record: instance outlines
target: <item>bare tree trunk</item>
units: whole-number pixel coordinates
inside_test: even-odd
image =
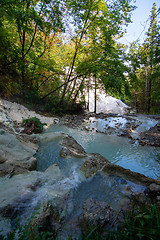
[[[83,29],[80,35],[79,40],[78,41],[78,37],[77,39],[75,51],[73,59],[69,73],[69,75],[65,84],[64,87],[61,99],[60,101],[60,105],[62,105],[62,103],[63,103],[66,92],[68,85],[68,84],[70,81],[71,76],[73,71],[75,62],[77,55],[80,45],[80,44],[85,33],[87,28],[87,24],[90,14],[90,9],[89,9],[87,14]]]
[[[89,89],[89,85],[88,88],[88,99],[87,108],[89,112],[89,96],[90,98]]]
[[[48,96],[52,94],[63,87],[65,84],[64,82],[63,84],[62,84],[55,89],[48,93],[44,96],[40,99],[43,100],[48,97]],[[69,82],[73,82],[75,79],[76,78],[81,77],[84,75],[82,74],[78,76],[77,76],[72,79],[71,78]]]
[[[97,89],[96,76],[94,77],[95,79],[95,100],[94,98],[95,102],[94,108],[94,112],[96,115],[97,105]]]
[[[73,106],[76,101],[78,94],[80,90],[81,85],[84,81],[84,78],[83,78],[76,93],[74,98],[72,102],[71,108],[73,108]]]
[[[76,78],[75,78],[72,89],[70,93],[68,98],[68,102],[69,102],[73,93],[75,89],[76,83]]]
[[[147,66],[146,68],[146,78],[145,91],[145,112],[147,112],[147,102],[148,98],[147,100],[148,94],[148,84],[147,71]]]
[[[75,51],[75,52],[72,63],[69,75],[67,80],[64,86],[63,92],[62,95],[60,102],[60,105],[62,105],[62,103],[63,103],[66,92],[68,85],[68,84],[70,81],[71,76],[73,71],[74,65],[78,50],[78,46]]]
[[[24,92],[26,87],[25,80],[25,55],[24,51],[25,45],[25,32],[23,29],[22,42],[22,68],[21,72],[22,80],[22,95]]]
[[[148,113],[150,113],[151,109],[151,98],[152,84],[152,78],[151,80],[152,72],[152,63],[151,65],[151,74],[149,78],[149,82],[148,91]]]
[[[137,94],[135,94],[136,106],[136,112],[138,113],[139,112],[139,108],[138,103]]]

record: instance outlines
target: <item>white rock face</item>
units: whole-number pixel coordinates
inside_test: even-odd
[[[104,92],[100,93],[97,89],[97,108],[96,113],[101,113],[99,112],[107,113],[120,114],[124,114],[128,112],[129,106],[128,106],[122,102],[122,101],[111,96],[106,96],[106,94]],[[94,112],[94,107],[95,103],[94,96],[94,91],[90,92],[89,103],[89,110],[90,112]],[[86,100],[87,102],[87,98],[86,96]]]
[[[21,123],[23,120],[24,119],[35,117],[37,117],[42,123],[46,123],[47,125],[48,126],[54,123],[56,119],[57,122],[57,119],[50,117],[46,117],[36,113],[36,112],[28,110],[27,108],[20,104],[14,102],[14,103],[4,100],[0,99],[0,122],[2,122],[6,125],[8,125],[15,121],[19,123]]]

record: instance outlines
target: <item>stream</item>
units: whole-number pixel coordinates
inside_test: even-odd
[[[76,236],[78,229],[76,225],[77,217],[81,215],[83,203],[88,199],[93,199],[107,202],[113,209],[118,210],[127,202],[127,197],[130,193],[144,190],[144,187],[133,183],[121,177],[113,176],[100,172],[96,174],[88,179],[85,178],[80,170],[80,166],[83,164],[84,160],[78,158],[70,157],[66,159],[60,157],[59,153],[62,147],[59,143],[60,142],[55,140],[53,141],[41,143],[40,148],[37,154],[38,164],[37,171],[43,171],[53,163],[58,165],[65,176],[65,178],[62,182],[63,188],[70,188],[69,196],[66,202],[67,206],[67,213],[65,219],[66,223],[59,234],[59,239],[67,239],[68,232]],[[99,153],[111,162],[133,171],[138,172],[155,179],[160,175],[160,148],[144,146],[139,145],[138,143],[132,144],[129,142],[128,138],[120,137],[113,135],[108,135],[94,131],[83,131],[79,129],[75,129],[64,126],[59,126],[58,124],[52,126],[44,132],[46,133],[53,132],[65,133],[71,136],[84,148],[87,153]],[[130,190],[128,192],[128,186]]]
[[[49,128],[46,132],[62,132],[66,133],[71,136],[84,148],[87,153],[98,153],[100,154],[111,162],[119,165],[125,168],[132,170],[132,171],[141,173],[149,177],[156,179],[160,174],[160,148],[156,147],[142,146],[137,143],[131,144],[127,138],[123,137],[118,137],[115,135],[108,135],[96,132],[97,131],[82,131],[82,130],[65,127],[65,126],[54,125]],[[48,143],[42,144],[38,153],[38,158],[42,160],[38,162],[38,170],[44,170],[52,164],[56,163],[61,166],[61,163],[65,161],[60,159],[59,152],[61,147],[57,144],[56,146],[55,142],[50,142]]]
[[[69,231],[74,236],[79,236],[79,229],[76,224],[77,219],[82,213],[83,205],[86,200],[91,199],[105,202],[110,205],[113,209],[118,211],[122,206],[127,205],[128,197],[132,193],[142,191],[145,187],[134,183],[122,177],[105,173],[101,170],[91,177],[86,178],[80,168],[85,161],[85,158],[71,157],[61,158],[60,151],[62,148],[61,141],[64,136],[63,132],[73,137],[84,149],[88,153],[98,153],[110,161],[132,171],[144,174],[144,175],[155,179],[160,176],[160,148],[156,147],[143,146],[139,145],[137,141],[132,145],[128,138],[96,132],[96,130],[88,131],[66,127],[67,126],[55,124],[44,131],[44,134],[51,133],[59,133],[51,140],[41,141],[36,157],[38,161],[37,166],[37,171],[30,172],[26,174],[15,175],[11,178],[7,176],[0,178],[0,189],[2,189],[0,198],[1,206],[11,206],[7,204],[13,203],[13,207],[12,212],[16,208],[15,214],[11,219],[4,217],[0,218],[0,231],[7,232],[9,227],[12,228],[17,214],[21,215],[21,223],[23,224],[27,218],[31,216],[34,209],[41,206],[49,201],[55,206],[60,205],[63,210],[64,225],[58,235],[58,239],[64,240],[68,238]]]

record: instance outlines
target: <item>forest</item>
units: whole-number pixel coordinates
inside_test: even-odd
[[[107,93],[120,99],[135,109],[139,113],[145,113],[158,114],[160,102],[160,25],[159,17],[160,11],[154,3],[149,16],[149,27],[146,32],[144,42],[140,43],[138,40],[128,45],[123,45],[120,41],[132,19],[132,13],[135,8],[135,1],[129,0],[53,0],[0,0],[0,7],[1,11],[0,18],[0,96],[6,98],[18,97],[28,104],[36,103],[43,105],[44,110],[53,113],[64,113],[68,112],[72,113],[80,111],[87,104],[85,98],[89,91],[98,89],[103,90]]]

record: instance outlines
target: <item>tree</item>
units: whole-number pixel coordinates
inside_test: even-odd
[[[0,4],[1,10],[2,8],[3,19],[1,20],[3,25],[7,26],[11,26],[13,31],[17,34],[14,45],[18,45],[18,51],[17,58],[7,63],[9,64],[16,63],[21,73],[21,83],[23,94],[26,90],[26,89],[32,85],[29,81],[28,82],[30,69],[36,68],[37,63],[39,60],[45,53],[50,44],[47,45],[47,39],[51,39],[50,35],[54,36],[57,31],[62,30],[62,5],[61,1],[33,0],[23,0],[21,1],[10,0],[6,1],[2,1]],[[4,23],[6,20],[7,24]]]
[[[6,59],[2,53],[0,55],[3,59],[3,63],[0,70],[8,69],[12,66],[16,71],[20,77],[16,88],[13,80],[11,80],[13,89],[20,92],[25,97],[28,91],[32,99],[35,96],[44,101],[56,97],[59,104],[63,109],[63,105],[73,108],[75,103],[82,100],[84,103],[84,91],[90,89],[93,84],[93,77],[96,76],[96,87],[105,89],[109,93],[123,94],[127,89],[127,81],[124,73],[127,69],[124,64],[123,51],[119,44],[116,44],[116,39],[122,35],[124,30],[124,26],[130,22],[130,14],[134,8],[131,4],[132,0],[117,0],[113,1],[97,0],[80,0],[76,1],[60,0],[53,1],[43,0],[22,0],[18,2],[14,0],[2,0],[0,4],[2,11],[3,17],[0,17],[0,28],[5,36],[7,36],[6,41],[10,41],[10,46],[7,51]],[[5,42],[3,49],[7,45]]]
[[[151,12],[149,29],[147,30],[145,42],[141,44],[137,42],[130,45],[130,51],[129,56],[131,67],[131,71],[129,75],[130,82],[130,86],[132,90],[132,93],[135,97],[135,103],[137,111],[142,111],[147,113],[154,112],[158,110],[160,88],[159,77],[159,71],[160,55],[159,48],[160,44],[159,37],[159,31],[160,27],[159,27],[157,19],[160,11],[156,11],[156,6],[154,3]]]
[[[152,85],[153,85],[152,81],[153,75],[155,71],[155,63],[157,56],[156,57],[157,49],[157,48],[159,44],[157,40],[159,39],[159,27],[157,24],[156,16],[157,14],[156,8],[156,4],[154,3],[152,8],[150,20],[150,25],[147,34],[147,39],[145,40],[146,50],[148,52],[148,56],[147,58],[150,70],[149,76],[148,79],[148,87],[147,85],[148,93],[148,105],[147,109],[148,113],[149,113],[151,109],[152,93]]]
[[[72,21],[74,32],[71,40],[74,44],[74,50],[70,64],[68,67],[68,72],[64,84],[62,84],[63,89],[62,92],[60,103],[62,106],[64,99],[68,96],[69,101],[71,98],[75,99],[76,89],[80,89],[76,86],[82,86],[77,76],[75,79],[75,75],[79,76],[84,76],[87,81],[90,76],[95,73],[97,74],[97,78],[105,85],[106,89],[116,89],[120,90],[121,82],[125,82],[126,80],[123,74],[124,65],[123,68],[121,68],[123,64],[120,64],[120,58],[118,61],[118,50],[114,50],[116,47],[114,38],[119,35],[122,35],[122,26],[125,22],[126,25],[130,20],[130,12],[134,9],[132,5],[130,5],[130,1],[123,1],[117,0],[113,2],[108,2],[101,0],[85,0],[81,1],[72,1],[68,3],[68,19]],[[54,90],[42,98],[44,98],[55,92]],[[117,80],[115,80],[114,74],[118,75]],[[72,78],[74,82],[72,85]]]

